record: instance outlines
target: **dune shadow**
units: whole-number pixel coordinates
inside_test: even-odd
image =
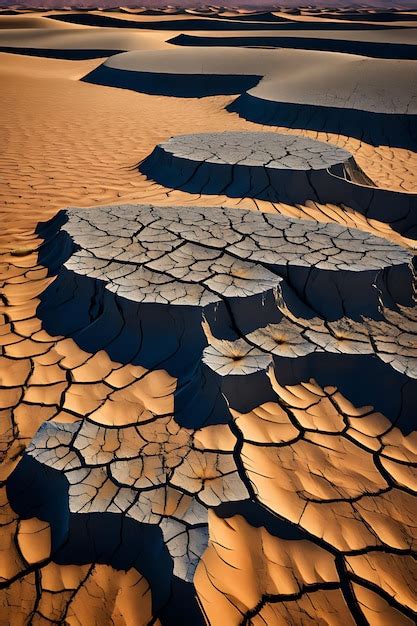
[[[273,101],[246,92],[226,107],[229,112],[238,113],[240,117],[261,124],[271,126],[280,126],[297,129],[304,129],[337,134],[355,138],[374,146],[386,145],[415,151],[417,147],[417,115],[409,114],[392,114],[354,109],[315,105]]]
[[[280,20],[273,19],[269,22],[261,20],[257,23],[256,19],[252,21],[245,19],[240,21],[238,17],[231,19],[216,15],[200,17],[192,17],[185,19],[181,17],[172,19],[147,21],[132,20],[89,13],[70,13],[66,14],[57,14],[46,17],[55,20],[82,25],[98,27],[109,27],[168,31],[183,30],[187,31],[194,30],[222,31],[271,30],[363,30],[363,25],[354,23],[323,22],[319,24],[312,22],[303,22]],[[377,24],[367,26],[367,30],[389,30],[396,27]]]
[[[109,57],[125,51],[123,50],[104,50],[88,48],[89,49],[53,48],[19,48],[11,46],[0,46],[0,52],[6,52],[9,54],[20,54],[32,57],[42,57],[48,59],[62,59],[70,61],[84,61],[90,59],[98,59],[104,57]]]
[[[112,56],[124,52],[123,50],[105,49],[69,49],[47,48],[34,48],[22,47],[0,46],[0,52],[36,57],[60,59],[65,60],[85,60]]]
[[[262,77],[255,75],[201,74],[190,74],[135,71],[116,69],[102,65],[80,79],[84,82],[105,86],[121,88],[152,95],[195,98],[219,95],[230,95],[239,94],[257,85]]]
[[[226,47],[282,48],[332,52],[351,54],[384,59],[417,60],[417,45],[388,42],[373,42],[313,37],[278,37],[268,36],[214,37],[199,35],[190,35],[185,32],[169,40],[169,43],[181,46]]]

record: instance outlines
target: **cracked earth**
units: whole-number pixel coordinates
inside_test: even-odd
[[[0,71],[9,87],[1,97],[10,109],[3,132],[8,146],[0,165],[7,181],[2,186],[4,228],[0,231],[0,454],[0,625],[235,626],[413,625],[416,621],[416,460],[417,352],[415,187],[412,148],[377,146],[341,134],[258,125],[228,112],[229,97],[186,98],[163,98],[79,81],[98,63],[14,56]],[[74,120],[64,117],[69,98],[74,106]]]
[[[3,335],[2,397],[8,497],[3,542],[8,558],[3,587],[7,604],[15,603],[19,594],[34,595],[30,615],[35,623],[93,619],[98,588],[113,595],[111,616],[127,615],[118,602],[127,602],[136,623],[150,623],[169,606],[173,581],[196,590],[196,619],[214,624],[298,623],[322,615],[327,623],[368,623],[368,615],[411,625],[415,608],[410,578],[414,545],[413,507],[415,440],[407,408],[417,392],[416,341],[417,319],[412,305],[415,283],[412,251],[358,229],[236,209],[115,205],[88,210],[69,209],[38,227],[37,266],[30,267],[35,255],[11,256],[15,268],[6,290],[8,333]],[[400,390],[395,408],[388,392],[371,393],[367,404],[348,397],[352,385],[366,396],[366,377],[382,367],[386,380]],[[137,554],[128,557],[118,554],[136,536],[144,536]],[[95,540],[101,515],[115,537]],[[354,368],[347,378],[361,377],[362,381],[346,380],[342,359],[353,358]],[[337,355],[331,380],[326,380],[326,355]],[[82,547],[86,540],[95,543],[90,565]],[[325,297],[333,289],[339,303]],[[163,571],[154,568],[155,552]],[[57,513],[56,501],[66,503]],[[109,573],[116,566],[119,578]]]

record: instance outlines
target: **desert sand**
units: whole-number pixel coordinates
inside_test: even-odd
[[[0,408],[1,443],[0,624],[259,626],[412,625],[416,617],[416,483],[417,329],[415,252],[417,245],[417,12],[410,10],[290,8],[259,12],[226,8],[67,10],[48,7],[34,12],[13,7],[0,13]]]

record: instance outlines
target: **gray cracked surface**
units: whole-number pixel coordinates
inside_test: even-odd
[[[156,146],[150,155],[138,164],[139,171],[147,177],[166,187],[199,194],[217,194],[241,198],[248,197],[293,204],[304,203],[308,200],[323,202],[345,202],[349,207],[358,193],[362,204],[368,205],[370,200],[362,202],[363,192],[372,198],[375,190],[373,183],[357,164],[349,152],[331,144],[300,136],[265,132],[217,132],[176,136]]]
[[[79,248],[66,263],[66,267],[79,274],[105,281],[107,289],[134,301],[204,306],[227,297],[243,297],[263,293],[275,288],[283,279],[272,272],[269,266],[314,268],[335,272],[343,270],[353,273],[377,270],[410,262],[411,254],[406,250],[384,240],[357,230],[333,224],[326,224],[249,211],[218,208],[160,207],[149,205],[116,205],[91,210],[87,213],[82,210],[68,209],[68,222],[64,227]]]
[[[239,165],[251,167],[266,167],[281,170],[319,170],[326,169],[338,164],[344,164],[352,158],[349,152],[333,145],[299,136],[260,132],[225,132],[223,133],[205,133],[177,136],[159,145],[161,149],[173,156],[199,162],[233,165]]]

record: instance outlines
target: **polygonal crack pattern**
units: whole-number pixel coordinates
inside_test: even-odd
[[[267,167],[285,170],[313,170],[326,169],[338,164],[342,164],[348,161],[351,156],[349,152],[336,146],[304,137],[261,132],[226,132],[222,133],[207,133],[177,136],[160,145],[166,152],[171,154],[175,157],[183,157],[193,161],[234,165],[238,164],[257,167]]]
[[[177,136],[164,143],[157,145],[152,154],[139,164],[140,171],[157,182],[167,186],[194,193],[219,194],[235,197],[249,197],[286,202],[303,202],[307,200],[328,201],[334,200],[345,179],[364,185],[373,185],[371,181],[358,166],[349,152],[330,144],[295,135],[259,132],[223,132]]]
[[[352,281],[355,273],[377,271],[411,262],[411,254],[398,246],[380,238],[352,229],[333,224],[322,224],[263,213],[207,207],[204,211],[196,207],[157,207],[149,205],[123,205],[93,209],[87,213],[81,210],[69,210],[63,218],[69,220],[64,226],[76,245],[75,251],[65,263],[67,268],[79,274],[105,281],[109,290],[138,302],[157,302],[174,304],[204,305],[224,298],[245,297],[269,291],[280,283],[282,274],[292,267],[302,272],[306,267],[329,272],[349,272]]]
[[[330,144],[297,135],[261,132],[220,132],[177,136],[156,146],[151,154],[136,166],[148,179],[168,188],[167,194],[187,192],[199,196],[216,195],[222,197],[246,199],[258,208],[264,202],[279,205],[279,212],[287,213],[283,206],[292,204],[290,215],[294,214],[293,205],[299,206],[304,211],[306,206],[331,205],[342,217],[337,222],[346,223],[346,215],[351,214],[365,218],[365,224],[389,224],[391,229],[408,238],[417,239],[415,216],[417,205],[417,195],[376,187],[348,151]]]
[[[358,230],[245,211],[212,208],[123,205],[83,211],[71,208],[37,230],[43,242],[36,254],[11,257],[5,286],[0,395],[3,430],[2,537],[1,600],[4,613],[15,611],[18,624],[210,624],[214,626],[305,624],[413,624],[415,620],[415,468],[417,445],[411,417],[417,395],[415,283],[412,255],[405,249]]]

